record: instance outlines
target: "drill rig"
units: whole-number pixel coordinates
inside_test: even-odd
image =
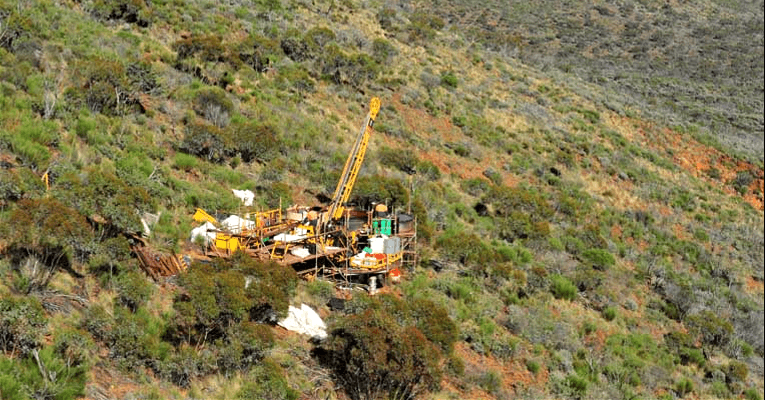
[[[375,120],[380,110],[381,100],[375,96],[369,103],[369,112],[346,161],[337,185],[328,205],[323,208],[314,207],[311,211],[290,212],[297,209],[259,211],[247,210],[245,218],[232,215],[222,222],[199,208],[194,216],[195,221],[205,224],[195,229],[203,229],[202,254],[193,254],[192,259],[203,260],[212,257],[227,257],[238,251],[243,251],[252,257],[265,261],[272,261],[295,268],[298,274],[320,276],[336,281],[369,283],[370,288],[389,277],[395,278],[400,275],[399,267],[405,259],[414,263],[415,252],[409,249],[416,243],[415,232],[411,225],[412,217],[404,214],[404,219],[408,218],[409,223],[399,221],[402,215],[382,216],[371,211],[353,210],[347,206],[366,154]],[[233,218],[236,222],[232,224],[225,222]],[[179,260],[185,257],[173,256]]]

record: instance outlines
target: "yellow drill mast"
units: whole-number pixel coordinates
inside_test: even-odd
[[[327,215],[327,222],[341,218],[345,209],[345,206],[348,201],[363,161],[371,134],[374,121],[379,111],[381,102],[379,98],[373,97],[370,102],[370,109],[364,125],[361,130],[358,136],[354,146],[345,164],[344,169],[332,198]]]

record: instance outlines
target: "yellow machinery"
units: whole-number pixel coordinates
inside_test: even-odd
[[[364,159],[375,119],[380,109],[381,103],[379,97],[373,97],[370,102],[370,109],[364,125],[359,134],[352,150],[345,164],[343,171],[331,200],[330,206],[326,215],[326,220],[320,221],[320,229],[329,222],[339,219],[343,216],[346,204],[349,198]]]

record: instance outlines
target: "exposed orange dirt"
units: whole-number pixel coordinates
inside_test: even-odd
[[[745,286],[746,290],[751,293],[758,294],[756,293],[762,294],[765,290],[764,284],[762,280],[757,280],[750,276],[750,277],[747,278]]]
[[[447,117],[434,117],[423,110],[410,107],[401,102],[401,95],[397,93],[393,95],[391,104],[402,118],[411,132],[424,139],[436,136],[442,143],[456,143],[470,141],[459,128],[455,127]],[[450,154],[438,148],[419,152],[418,157],[431,162],[438,167],[441,173],[447,175],[454,174],[463,179],[488,179],[482,174],[486,169],[492,168],[496,171],[502,171],[501,163],[502,157],[495,157],[490,160],[484,159],[477,161],[473,159]],[[519,180],[510,173],[503,173],[503,183],[507,186],[515,186]]]
[[[674,163],[687,172],[718,187],[725,193],[731,196],[740,196],[757,210],[763,211],[763,194],[765,190],[765,171],[753,164],[743,160],[737,160],[710,146],[701,143],[685,134],[680,133],[668,128],[658,128],[646,122],[626,117],[613,116],[610,121],[615,125],[635,128],[622,130],[626,137],[633,142],[656,151],[664,152],[669,150],[673,156]],[[753,179],[743,196],[737,192],[733,184],[738,174],[747,170]]]
[[[466,374],[472,371],[484,371],[482,372],[495,371],[501,375],[502,383],[502,387],[508,390],[512,390],[526,388],[544,388],[549,378],[549,372],[546,368],[542,368],[535,374],[529,371],[524,362],[524,357],[520,356],[505,360],[500,360],[492,356],[481,355],[471,350],[468,344],[464,342],[460,342],[455,345],[455,353],[464,361]],[[493,396],[477,389],[473,389],[470,393],[460,393],[467,396],[463,398],[480,399],[493,399]]]

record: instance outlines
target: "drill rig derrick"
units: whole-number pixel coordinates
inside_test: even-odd
[[[342,173],[330,202],[327,212],[323,214],[317,226],[317,234],[330,230],[330,226],[333,222],[342,218],[345,211],[346,204],[349,199],[365,156],[375,119],[380,109],[381,100],[377,97],[373,97],[370,101],[369,112],[363,126],[347,159]]]

